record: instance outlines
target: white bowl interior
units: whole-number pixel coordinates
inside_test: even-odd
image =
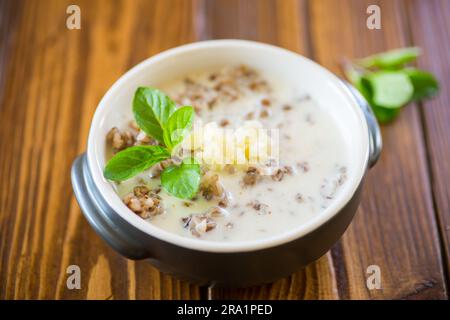
[[[88,144],[88,160],[94,179],[102,194],[115,211],[137,228],[156,237],[184,247],[208,251],[247,251],[276,245],[299,237],[316,228],[328,220],[350,200],[366,170],[369,149],[367,125],[362,112],[345,87],[336,76],[312,61],[289,51],[269,45],[254,42],[238,40],[216,40],[190,44],[166,51],[146,60],[129,71],[116,82],[105,95],[97,108],[91,127]],[[301,91],[309,94],[320,106],[324,106],[335,119],[342,132],[351,151],[350,157],[348,182],[330,206],[312,220],[280,235],[258,240],[224,243],[186,238],[161,229],[143,220],[129,210],[116,194],[110,182],[104,179],[102,173],[105,163],[105,137],[110,128],[123,122],[124,117],[130,119],[132,99],[137,86],[148,86],[159,87],[166,83],[192,73],[238,64],[245,64],[277,79],[281,79],[286,83],[295,83]]]

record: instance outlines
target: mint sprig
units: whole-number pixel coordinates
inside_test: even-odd
[[[407,63],[411,62],[417,59],[422,52],[421,48],[417,47],[407,47],[405,48],[400,48],[369,56],[358,61],[358,64],[366,68],[370,68],[377,67],[383,69],[394,69],[403,67]]]
[[[378,71],[365,76],[373,90],[373,96],[372,98],[375,105],[387,108],[398,108],[406,104],[411,100],[414,90],[411,82],[406,74],[400,72],[388,71]]]
[[[415,68],[406,66],[407,64],[414,61],[421,53],[421,49],[416,47],[402,48],[373,55],[353,62],[344,62],[344,72],[347,78],[361,93],[366,99],[371,106],[378,120],[383,123],[389,122],[396,118],[402,107],[413,101],[418,101],[432,97],[437,94],[439,90],[439,83],[431,73]]]
[[[162,92],[156,89],[147,87],[139,87],[135,93],[133,101],[133,113],[136,121],[140,129],[142,129],[147,135],[152,137],[162,143],[164,143],[163,133],[164,135],[164,127],[168,120],[171,114],[175,111],[176,107],[175,103],[166,95]]]
[[[430,73],[416,68],[407,68],[403,71],[409,78],[414,88],[414,92],[412,98],[413,101],[419,101],[426,98],[435,96],[439,90],[439,86],[437,81],[434,76]]]
[[[199,187],[200,181],[200,166],[191,159],[184,159],[180,166],[171,166],[167,168],[162,172],[161,177],[161,181],[162,185],[166,191],[179,198],[185,199],[189,199],[193,197],[197,192]]]
[[[111,180],[118,181],[126,180],[134,176],[156,164],[170,157],[170,153],[167,149],[160,146],[133,146],[119,152],[109,160],[104,170],[104,177]]]
[[[192,107],[186,106],[175,111],[169,118],[166,124],[164,132],[164,142],[167,147],[171,150],[180,143],[181,143],[190,131],[191,131],[194,118],[194,112]]]
[[[114,155],[107,163],[104,170],[104,177],[114,181],[121,181],[129,179],[158,163],[169,158],[173,150],[181,143],[191,130],[195,114],[192,106],[184,106],[178,109],[175,103],[165,94],[157,89],[146,87],[139,87],[135,93],[133,101],[133,111],[134,117],[140,129],[158,141],[161,145],[153,146],[134,146],[123,150]],[[183,160],[180,166],[170,166],[161,173],[161,184],[166,191],[175,196],[184,199],[192,198],[197,193],[200,182],[200,166],[189,158]]]

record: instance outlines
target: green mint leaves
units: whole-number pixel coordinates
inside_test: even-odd
[[[164,143],[163,133],[164,131],[164,126],[172,113],[175,111],[176,105],[171,99],[162,92],[156,89],[145,87],[139,87],[135,93],[133,101],[133,114],[138,125],[147,135],[152,137],[162,143]]]
[[[406,64],[414,61],[421,53],[421,49],[416,47],[412,47],[393,50],[367,57],[359,60],[355,63],[346,62],[344,66],[344,71],[348,80],[357,88],[366,99],[371,106],[378,120],[383,123],[392,121],[399,113],[402,107],[413,101],[418,101],[435,96],[439,90],[438,82],[431,73],[415,68],[406,66]]]
[[[164,142],[167,147],[171,150],[177,145],[182,142],[189,132],[191,131],[194,118],[194,111],[192,107],[187,106],[179,109],[174,112],[169,118],[165,127],[164,134]]]
[[[407,68],[403,71],[409,78],[414,88],[414,92],[412,98],[413,101],[418,101],[426,98],[435,96],[439,90],[439,86],[437,81],[434,76],[430,73],[425,71],[414,68]]]
[[[132,146],[118,153],[109,160],[104,170],[104,174],[105,178],[116,181],[122,181],[130,178],[160,162],[170,157],[170,154],[167,149],[160,146]]]
[[[192,107],[186,106],[177,109],[175,103],[166,95],[157,89],[146,87],[139,87],[135,93],[133,101],[133,111],[134,117],[140,129],[158,141],[161,145],[153,146],[146,145],[129,147],[117,153],[108,161],[104,170],[104,177],[114,181],[121,181],[129,179],[156,164],[171,157],[171,153],[177,145],[179,145],[192,129],[195,114]],[[200,166],[191,159],[184,159],[180,166],[173,165],[165,169],[161,175],[161,184],[166,191],[177,197],[184,199],[192,198],[197,193],[200,182]]]
[[[414,90],[411,82],[406,74],[400,72],[386,71],[379,71],[368,75],[367,78],[373,90],[373,101],[375,105],[382,106],[386,108],[398,108],[409,102],[413,94]]]
[[[166,191],[179,198],[186,199],[191,199],[197,192],[199,187],[200,181],[200,166],[191,159],[185,159],[180,166],[171,166],[167,168],[162,172],[161,177],[161,181],[162,185]]]
[[[393,69],[401,67],[405,64],[416,60],[421,53],[421,48],[415,47],[408,47],[406,48],[402,48],[396,49],[370,56],[359,61],[359,64],[365,68],[369,68],[376,67],[384,69]]]

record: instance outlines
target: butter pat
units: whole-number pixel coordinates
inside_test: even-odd
[[[210,122],[203,125],[200,123],[195,124],[191,134],[182,142],[182,149],[191,151],[200,163],[207,164],[219,169],[226,165],[262,165],[270,161],[278,161],[278,130],[274,129],[269,130],[264,128],[259,121],[253,120],[243,122],[243,125],[236,129],[226,129],[218,126],[217,122]]]

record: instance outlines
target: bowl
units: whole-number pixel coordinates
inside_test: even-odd
[[[130,70],[114,83],[99,103],[91,124],[86,152],[74,160],[71,174],[73,189],[81,210],[92,227],[107,243],[125,257],[132,259],[147,259],[160,270],[185,280],[202,285],[242,287],[270,282],[290,274],[309,264],[322,256],[338,241],[350,223],[358,207],[364,178],[368,169],[376,163],[381,150],[381,138],[378,125],[367,103],[355,89],[324,68],[303,56],[275,46],[243,40],[212,40],[184,45],[158,54],[142,62]],[[261,71],[265,74],[301,85],[319,104],[334,106],[328,110],[336,120],[351,148],[351,173],[341,192],[326,209],[311,220],[281,234],[258,240],[227,242],[207,241],[183,237],[161,229],[142,219],[128,209],[116,193],[111,183],[104,178],[102,173],[105,165],[105,141],[108,130],[120,121],[124,113],[131,112],[131,102],[136,87],[144,85],[157,87],[161,84],[187,74],[213,68],[244,63]]]

